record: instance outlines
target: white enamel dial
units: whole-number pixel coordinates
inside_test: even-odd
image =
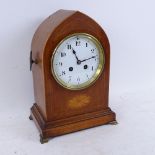
[[[75,34],[66,38],[62,41],[59,44],[56,48],[53,56],[51,60],[51,66],[53,74],[57,82],[61,85],[69,89],[82,89],[88,86],[95,81],[101,72],[104,63],[103,54],[103,50],[101,44],[99,43],[97,39],[90,35],[86,34]]]

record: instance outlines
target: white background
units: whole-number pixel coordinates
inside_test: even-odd
[[[93,1],[83,0],[47,0],[1,0],[0,3],[0,106],[0,155],[29,155],[34,154],[45,155],[81,155],[85,154],[94,155],[147,155],[155,155],[155,77],[155,4],[154,0],[121,0],[113,1],[97,0]],[[34,101],[33,92],[32,76],[29,70],[29,55],[31,40],[34,33],[39,24],[47,17],[59,9],[68,9],[79,10],[93,18],[103,27],[109,38],[111,46],[111,69],[110,92],[110,106],[117,114],[117,119],[120,125],[114,126],[103,126],[59,137],[49,141],[49,143],[42,145],[39,142],[39,134],[33,122],[28,120],[29,110]]]

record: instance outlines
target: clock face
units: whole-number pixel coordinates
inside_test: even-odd
[[[57,82],[64,87],[69,89],[76,90],[83,89],[91,85],[99,76],[100,75],[103,68],[104,62],[104,52],[102,47],[99,41],[94,37],[88,34],[80,33],[76,34],[75,34],[68,36],[61,41],[56,48],[52,57],[51,62],[51,67],[53,75]]]

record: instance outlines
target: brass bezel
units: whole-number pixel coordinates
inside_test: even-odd
[[[92,85],[99,77],[102,72],[103,68],[104,68],[105,60],[104,54],[104,50],[100,42],[93,36],[89,34],[85,33],[76,33],[69,35],[65,37],[65,38],[60,41],[54,50],[53,55],[52,53],[51,64],[51,71],[55,80],[56,80],[58,84],[59,84],[63,87],[70,90],[79,90],[84,89]],[[55,54],[59,46],[67,39],[74,36],[78,36],[76,35],[82,35],[90,40],[95,43],[95,44],[99,51],[99,64],[97,69],[93,76],[86,82],[78,85],[72,85],[67,83],[67,84],[57,76],[57,75],[54,71],[53,62]]]

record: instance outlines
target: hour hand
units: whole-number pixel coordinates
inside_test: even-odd
[[[72,47],[72,51],[75,56],[77,61],[79,60],[76,54],[76,52]]]
[[[81,64],[81,62],[78,58],[76,54],[76,52],[72,47],[72,51],[76,58],[77,62],[77,64]]]

